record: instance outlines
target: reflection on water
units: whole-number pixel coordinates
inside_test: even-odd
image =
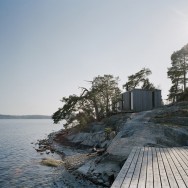
[[[54,130],[56,131],[62,128],[60,125],[53,125],[52,120],[0,120],[0,188],[7,187],[59,187],[55,182],[61,181],[62,173],[65,171],[61,168],[56,168],[48,167],[40,165],[41,159],[45,157],[52,157],[57,159],[61,159],[58,155],[54,154],[44,154],[42,155],[34,150],[35,144],[38,139],[46,138],[47,135]],[[61,182],[61,186],[63,186],[63,182]]]

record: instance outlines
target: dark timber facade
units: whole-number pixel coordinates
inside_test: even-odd
[[[133,89],[135,90],[125,92],[121,94],[122,99],[120,103],[119,104],[119,109],[123,111],[132,111],[136,112],[150,110],[161,106],[161,90],[149,90],[137,89]]]

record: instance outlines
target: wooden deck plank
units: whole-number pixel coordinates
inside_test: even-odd
[[[141,169],[142,163],[144,152],[144,148],[141,148],[140,151],[137,162],[134,172],[131,183],[130,184],[129,188],[137,188],[139,178]]]
[[[188,170],[188,149],[184,148],[179,149],[181,148],[177,148],[178,152],[178,155],[181,157],[185,164],[184,169],[187,170]]]
[[[183,148],[179,150],[181,153],[184,159],[184,161],[186,164],[186,166],[188,166],[188,147],[184,148]],[[185,167],[184,165],[184,169],[188,176],[188,171],[187,167]]]
[[[139,180],[138,185],[139,188],[145,188],[146,183],[146,179],[147,167],[147,154],[148,156],[147,152],[148,154],[148,149],[146,148],[144,148],[144,152],[143,157],[141,168]]]
[[[132,162],[126,175],[121,186],[123,188],[128,188],[130,184],[134,173],[138,158],[140,152],[140,148],[137,148],[137,150],[132,161]]]
[[[170,150],[173,156],[174,156],[174,160],[179,172],[181,176],[184,181],[185,184],[188,188],[188,177],[184,169],[183,168],[183,160],[179,157],[175,151],[175,148],[171,148],[173,149],[167,149]]]
[[[111,187],[112,188],[184,188],[188,187],[188,148],[157,148],[145,147],[139,148],[141,147],[134,147],[131,152],[129,156]]]
[[[171,156],[169,150],[168,152],[167,148],[163,148],[164,151],[167,151],[165,153],[171,168],[172,170],[173,168],[173,173],[177,183],[180,188],[183,187],[181,188],[185,188],[186,187],[182,179],[181,175],[180,175],[178,170]]]
[[[166,151],[162,148],[160,148],[161,155],[162,157],[166,172],[169,183],[171,188],[177,188],[178,186],[174,175],[173,170],[171,167],[166,155]]]
[[[148,148],[148,157],[147,168],[146,183],[146,188],[153,188],[153,161],[151,148]]]
[[[160,149],[158,148],[156,148],[157,155],[159,167],[159,170],[161,178],[161,183],[163,188],[170,188],[170,187],[167,176],[164,166],[162,158],[160,151]]]
[[[182,165],[184,170],[188,170],[188,157],[187,159],[188,155],[187,156],[186,158],[185,155],[182,153],[183,149],[177,148],[175,148],[175,151],[178,156],[182,159]]]
[[[154,183],[154,188],[161,188],[161,182],[159,170],[158,162],[155,148],[152,148],[153,162],[153,169]]]
[[[137,149],[137,147],[134,147],[128,157],[122,168],[119,173],[112,185],[111,188],[120,188],[124,179],[124,178],[126,175],[133,159]]]
[[[188,148],[178,148],[179,150],[186,159],[188,160]]]

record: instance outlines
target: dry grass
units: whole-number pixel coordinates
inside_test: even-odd
[[[57,167],[62,165],[65,163],[63,161],[59,160],[57,160],[49,158],[44,158],[43,160],[42,158],[41,164],[47,166],[53,167]]]

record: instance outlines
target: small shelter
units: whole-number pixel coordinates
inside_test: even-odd
[[[136,112],[150,110],[154,108],[160,107],[162,102],[161,94],[161,90],[160,90],[157,89],[153,90],[134,89],[133,90],[122,93],[121,96],[122,100],[119,103],[119,109],[122,111],[132,111]]]

